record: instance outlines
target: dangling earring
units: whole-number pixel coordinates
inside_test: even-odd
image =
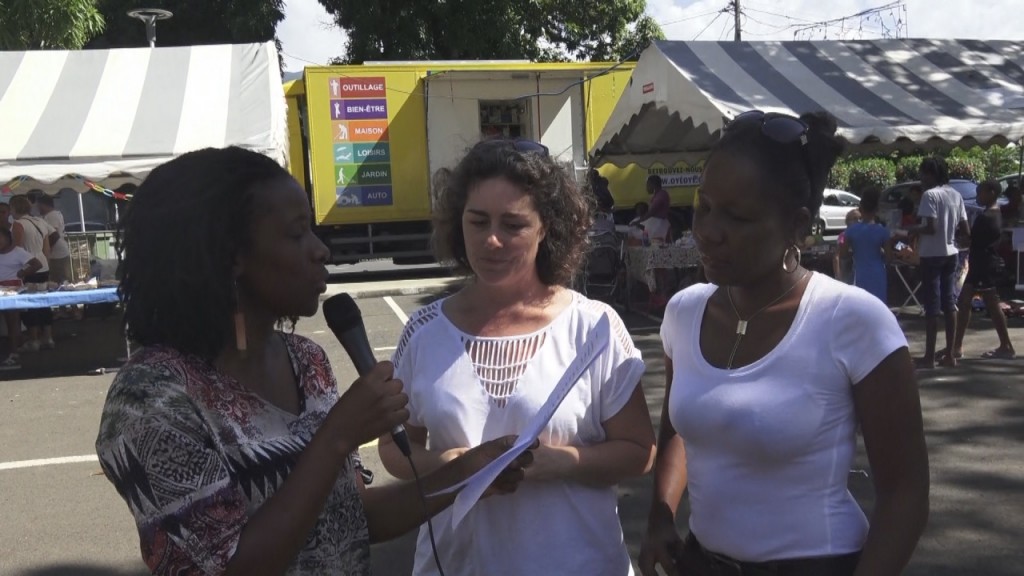
[[[244,354],[247,349],[247,344],[245,320],[244,314],[241,308],[238,293],[237,281],[234,286],[235,290],[236,306],[234,314],[234,325],[235,331],[236,349]]]
[[[794,244],[787,248],[784,252],[782,262],[782,268],[785,273],[793,273],[799,268],[801,261],[801,252],[798,246]],[[787,265],[791,251],[796,251],[796,265],[790,270]]]

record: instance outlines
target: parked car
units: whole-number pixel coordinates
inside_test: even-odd
[[[1002,192],[1005,192],[1008,188],[1010,183],[1014,182],[1019,184],[1021,178],[1021,174],[1015,172],[1004,176],[1000,176],[997,180],[1000,184]]]
[[[827,232],[844,230],[846,226],[846,216],[850,210],[858,207],[860,200],[858,196],[845,191],[833,189],[825,189],[822,204],[819,210],[818,218],[812,227],[812,235],[823,235]]]
[[[891,222],[889,215],[892,210],[898,209],[898,203],[907,193],[911,187],[915,185],[920,186],[920,181],[914,180],[900,183],[890,187],[883,191],[879,214],[884,221]],[[983,211],[977,204],[977,183],[973,181],[964,179],[952,179],[948,182],[963,198],[969,221],[973,221],[974,217]]]

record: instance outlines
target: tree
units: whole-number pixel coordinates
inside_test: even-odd
[[[0,0],[0,50],[63,49],[79,49],[86,45],[89,40],[104,30],[104,20],[96,5],[98,0]]]
[[[647,0],[608,0],[598,3],[573,0],[380,0],[369,2],[362,0],[318,0],[348,34],[347,50],[340,62],[359,63],[369,60],[418,60],[513,59],[546,60],[611,60],[633,55],[653,39],[663,37],[657,24],[644,14]]]
[[[285,0],[97,0],[98,7],[108,25],[105,33],[90,42],[90,48],[148,47],[144,24],[127,16],[128,11],[139,7],[164,9],[173,12],[173,18],[157,24],[157,46],[178,46],[212,44],[263,42],[275,40],[276,25],[285,17],[283,11]]]

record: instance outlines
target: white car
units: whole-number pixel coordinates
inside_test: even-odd
[[[825,189],[822,202],[817,219],[812,227],[812,235],[823,235],[828,232],[845,230],[846,226],[846,216],[850,210],[857,208],[860,202],[860,197],[845,191],[833,189]]]

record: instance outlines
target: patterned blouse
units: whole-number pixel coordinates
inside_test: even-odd
[[[234,553],[245,522],[275,492],[293,468],[299,456],[338,398],[336,383],[324,350],[313,342],[299,336],[283,334],[300,387],[300,414],[295,416],[261,399],[234,379],[216,371],[209,362],[162,347],[147,348],[135,355],[116,377],[108,393],[96,445],[103,470],[128,505],[136,521],[143,559],[154,574],[221,574]],[[287,571],[288,575],[327,574],[366,575],[370,573],[368,528],[356,480],[356,455],[351,455],[302,550]]]

